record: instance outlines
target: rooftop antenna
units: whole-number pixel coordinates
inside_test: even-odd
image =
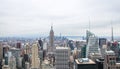
[[[90,17],[89,18],[89,32],[91,29]]]
[[[114,41],[113,29],[113,25],[111,20],[111,41]]]
[[[53,29],[53,22],[51,22],[51,29]]]

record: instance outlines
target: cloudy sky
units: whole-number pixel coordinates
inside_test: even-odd
[[[114,35],[119,36],[120,34],[120,0],[0,0],[0,36],[13,36],[32,35],[36,34],[39,35],[47,35],[49,34],[51,23],[53,26],[53,28],[55,32],[55,35],[59,35],[60,33],[63,35],[76,35],[78,36],[85,35],[87,29],[89,29],[89,21],[90,23],[91,31],[95,33],[96,35],[101,36],[105,36],[103,35],[110,36],[111,34],[111,23],[113,24],[114,30]]]

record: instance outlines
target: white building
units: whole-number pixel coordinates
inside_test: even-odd
[[[69,69],[69,63],[70,49],[67,47],[56,47],[56,51],[55,54],[56,52],[55,57],[55,63],[56,69]]]
[[[98,39],[95,35],[89,37],[87,48],[86,51],[86,58],[88,58],[89,57],[91,53],[100,53],[101,54],[99,46]]]
[[[40,60],[38,54],[38,48],[37,44],[33,44],[32,49],[32,62],[31,67],[32,65],[31,69],[39,69],[40,67]]]
[[[115,52],[111,50],[112,51],[106,51],[104,58],[104,69],[116,69],[116,57]]]

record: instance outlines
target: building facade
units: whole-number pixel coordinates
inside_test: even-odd
[[[104,59],[104,69],[116,69],[116,57],[114,51],[106,51]]]
[[[35,69],[39,69],[40,67],[39,68],[40,64],[40,60],[38,54],[38,48],[37,44],[33,44],[32,49],[32,65],[31,63],[32,67],[30,68]]]
[[[49,36],[49,46],[50,44],[49,51],[52,52],[53,52],[54,40],[54,33],[52,25],[51,28]]]
[[[95,35],[89,37],[87,48],[86,51],[86,58],[88,58],[89,57],[91,53],[97,53],[101,54],[99,46],[98,39]]]
[[[0,42],[0,60],[4,59],[3,58],[3,49],[2,42]]]
[[[67,47],[56,47],[55,58],[55,63],[56,69],[69,69],[69,55],[70,57],[69,48]]]
[[[78,58],[80,59],[76,59],[75,62],[75,69],[96,69],[96,65],[95,62],[90,59],[86,58]]]

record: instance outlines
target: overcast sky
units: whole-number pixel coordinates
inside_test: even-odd
[[[48,35],[51,27],[50,28],[51,24],[53,24],[53,28],[55,33],[55,35],[59,35],[60,33],[63,35],[75,35],[79,36],[87,34],[86,33],[86,31],[89,27],[89,23],[90,21],[91,31],[94,33],[99,36],[105,36],[103,35],[110,36],[111,36],[111,22],[113,23],[114,31],[114,35],[118,36],[119,34],[120,36],[120,0],[0,0],[0,36],[9,36],[32,35],[36,34],[41,35]]]

